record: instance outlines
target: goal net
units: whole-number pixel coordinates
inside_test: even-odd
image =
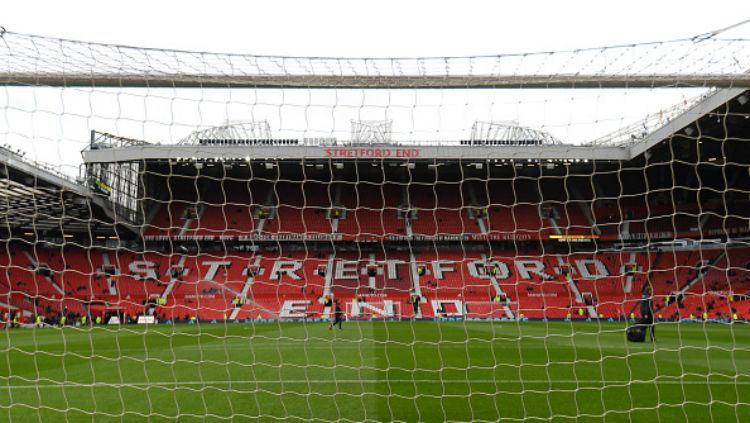
[[[750,328],[750,240],[749,43],[745,40],[701,39],[549,53],[445,58],[295,58],[190,52],[116,46],[5,32],[0,38],[0,82],[0,323],[5,329],[0,348],[7,361],[0,372],[0,416],[10,421],[157,420],[427,421],[676,420],[743,421],[750,419]],[[627,327],[643,328],[644,343],[628,341]]]

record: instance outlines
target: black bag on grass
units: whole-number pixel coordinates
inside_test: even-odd
[[[641,325],[634,325],[636,326],[631,326],[626,329],[626,334],[628,341],[635,342],[644,342],[646,334],[646,328]]]

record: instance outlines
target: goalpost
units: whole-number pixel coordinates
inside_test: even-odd
[[[430,421],[675,420],[744,421],[750,418],[748,320],[750,316],[750,137],[750,41],[713,38],[518,55],[408,58],[317,58],[240,55],[127,47],[3,32],[0,41],[0,310],[5,331],[0,348],[7,361],[0,372],[0,417],[14,421],[138,419],[164,420]],[[628,344],[623,329],[639,317],[644,287],[651,287],[657,342]],[[347,317],[340,332],[330,333],[321,321],[331,317],[337,300]]]

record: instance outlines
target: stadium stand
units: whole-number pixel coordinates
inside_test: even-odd
[[[327,292],[350,303],[355,298],[387,298],[404,305],[416,286],[427,300],[460,300],[469,304],[465,317],[487,317],[501,312],[489,311],[496,301],[495,296],[502,292],[502,303],[529,318],[565,318],[571,310],[591,306],[605,318],[625,318],[630,304],[639,299],[643,284],[649,279],[657,296],[657,306],[664,319],[701,315],[705,309],[725,318],[735,307],[743,316],[747,306],[742,300],[750,288],[750,249],[653,252],[647,253],[602,252],[589,254],[547,255],[536,252],[503,252],[489,256],[480,252],[445,249],[415,254],[415,272],[411,270],[409,252],[380,253],[321,251],[312,257],[304,252],[163,255],[155,253],[137,254],[102,249],[88,250],[67,248],[60,250],[51,249],[19,250],[5,257],[2,264],[7,270],[0,275],[3,303],[20,305],[22,309],[36,312],[33,302],[25,304],[18,299],[30,298],[42,305],[56,304],[51,313],[63,308],[81,310],[82,304],[105,300],[111,308],[137,314],[149,311],[149,300],[164,297],[168,303],[158,305],[156,314],[180,319],[188,309],[202,319],[217,319],[239,307],[238,316],[273,316],[272,310],[287,301],[310,300],[309,316],[314,317],[322,312],[317,300]],[[437,311],[427,304],[423,317],[433,317]],[[233,301],[240,296],[248,300],[239,306]],[[676,299],[680,290],[684,295],[678,307]],[[668,295],[675,300],[666,305]]]
[[[266,139],[262,145],[243,143],[241,147],[285,149],[293,159],[221,158],[234,144],[199,143],[174,146],[171,157],[136,158],[142,169],[130,183],[111,184],[107,179],[124,173],[114,163],[103,173],[99,156],[134,144],[144,153],[154,146],[105,134],[92,134],[92,146],[83,154],[91,172],[82,185],[29,164],[4,161],[3,185],[6,198],[17,198],[32,188],[50,200],[34,218],[3,204],[10,223],[3,228],[5,253],[0,255],[0,310],[52,316],[65,309],[81,314],[94,307],[132,315],[152,315],[171,320],[324,318],[323,298],[334,295],[359,311],[396,303],[391,313],[374,311],[379,317],[400,318],[448,316],[470,318],[625,318],[647,284],[652,285],[659,314],[664,320],[709,315],[713,318],[747,318],[750,256],[746,166],[728,163],[720,170],[708,159],[730,149],[740,159],[747,150],[742,127],[731,126],[738,136],[727,136],[724,126],[705,115],[698,120],[705,134],[718,133],[724,141],[718,145],[706,137],[699,153],[682,147],[686,137],[680,133],[649,146],[648,153],[612,161],[607,146],[569,146],[567,152],[580,148],[595,156],[584,160],[562,157],[545,161],[507,158],[508,148],[527,149],[531,156],[539,155],[539,143],[471,145],[501,159],[457,158],[446,145],[440,156],[390,160],[346,159],[349,154],[426,154],[418,142],[411,150],[385,142],[373,148],[310,146]],[[421,299],[420,313],[415,317],[406,301],[414,294]],[[140,185],[133,200],[116,189]],[[289,314],[289,305],[301,302],[304,314]],[[52,197],[62,199],[62,214],[51,206]],[[203,151],[216,152],[205,158],[192,158]],[[728,107],[725,102],[711,113],[720,113]]]

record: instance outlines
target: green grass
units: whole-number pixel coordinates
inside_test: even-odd
[[[626,343],[620,323],[522,322],[348,322],[342,331],[328,332],[326,323],[213,324],[81,329],[25,329],[0,332],[0,421],[142,421],[145,416],[151,421],[282,420],[407,421],[495,421],[500,419],[538,421],[705,421],[738,422],[750,421],[750,328],[746,325],[660,324],[658,345]]]

